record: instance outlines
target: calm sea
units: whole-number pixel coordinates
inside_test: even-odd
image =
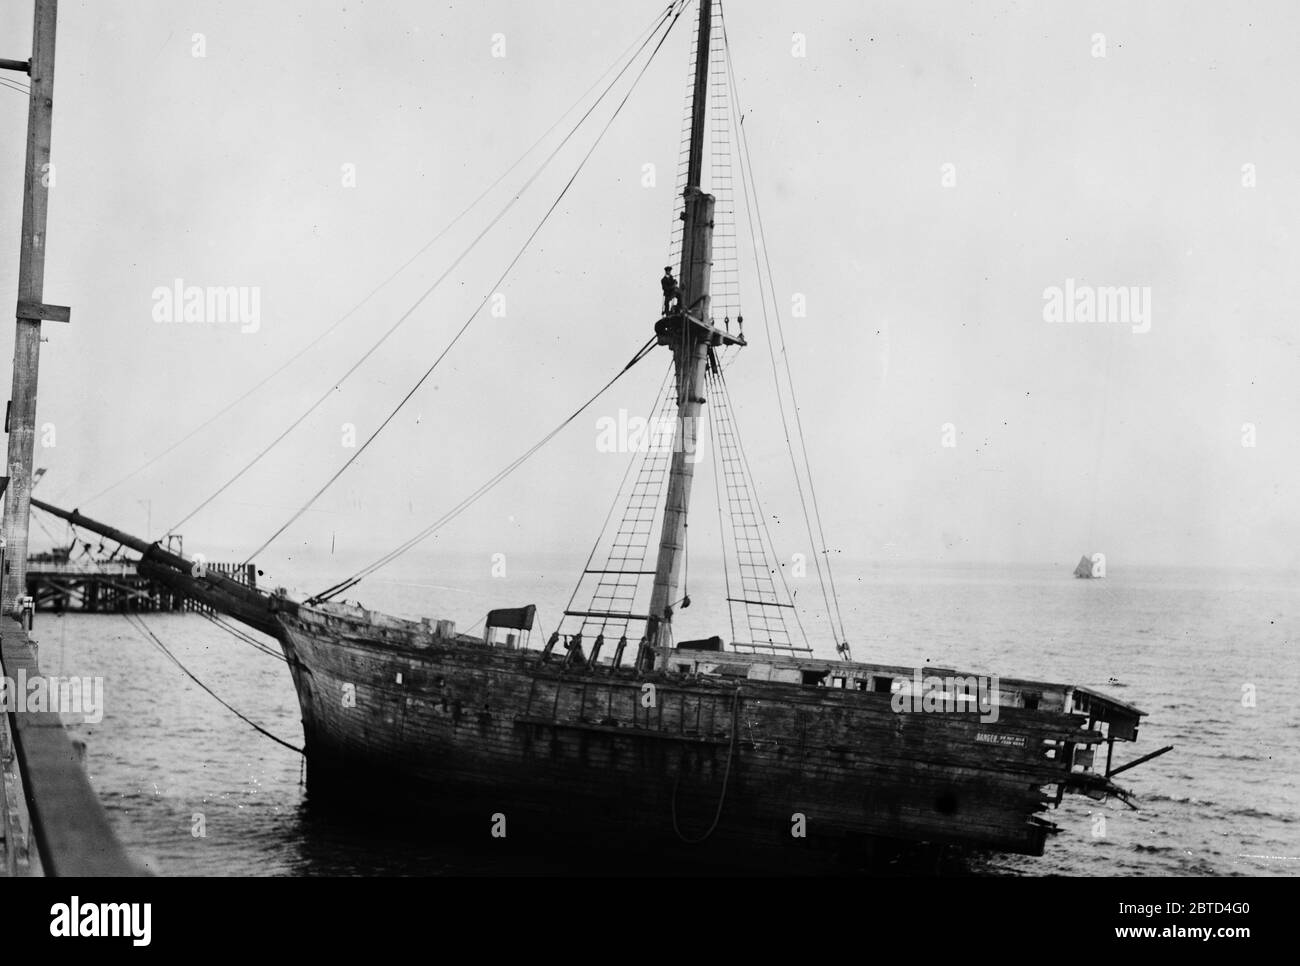
[[[1071,797],[1052,817],[1062,829],[1042,858],[1000,857],[979,863],[977,870],[1002,874],[1133,875],[1290,875],[1300,872],[1300,665],[1300,581],[1286,573],[1206,569],[1111,569],[1105,581],[1074,580],[1068,563],[1060,567],[874,566],[837,573],[855,658],[896,664],[931,663],[963,670],[1091,685],[1150,712],[1136,746],[1119,746],[1117,763],[1170,743],[1176,750],[1121,777],[1139,798],[1140,810]],[[106,708],[102,722],[72,726],[86,746],[87,771],[125,845],[153,871],[163,875],[439,874],[516,870],[475,851],[428,845],[366,821],[312,811],[305,798],[301,757],[257,733],[194,684],[120,615],[39,614],[36,633],[46,673],[104,677]],[[195,615],[145,615],[149,628],[211,689],[247,716],[296,746],[302,741],[298,704],[285,666]],[[363,585],[358,595],[365,604],[401,613],[453,617],[468,631],[489,607],[537,602],[548,632],[571,592],[571,573],[511,573],[508,582],[462,572],[407,575]],[[692,581],[693,615],[726,633],[721,588]],[[523,871],[564,871],[558,858]]]

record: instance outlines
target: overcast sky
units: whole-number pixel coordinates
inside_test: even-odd
[[[830,547],[852,560],[1064,562],[1101,550],[1111,567],[1179,562],[1295,566],[1300,545],[1297,219],[1300,209],[1295,3],[732,2],[728,27],[796,388]],[[330,3],[64,1],[60,8],[46,302],[73,306],[72,325],[45,324],[38,426],[53,426],[35,460],[50,471],[36,493],[154,538],[205,499],[318,397],[440,276],[546,153],[538,151],[464,221],[310,353],[183,447],[93,503],[91,496],[165,449],[300,350],[424,245],[540,136],[657,16],[660,0]],[[272,569],[296,554],[381,552],[437,518],[556,424],[614,374],[651,333],[665,261],[691,25],[684,17],[556,212],[503,286],[505,317],[482,313],[421,392],[336,486],[261,558]],[[364,439],[461,327],[576,167],[609,112],[602,107],[504,219],[355,376],[263,462],[182,528],[188,548],[219,558],[252,551],[347,458],[344,423]],[[441,533],[433,549],[467,554],[565,552],[581,565],[628,457],[597,452],[597,418],[647,410],[669,359],[661,348],[517,474]],[[741,295],[750,345],[727,371],[750,458],[784,553],[805,551],[754,285]],[[0,88],[0,305],[15,299],[26,96]],[[153,293],[179,279],[187,285],[260,288],[260,325],[157,323]],[[1078,288],[1135,287],[1150,294],[1149,324],[1046,322],[1044,291],[1073,279]],[[28,57],[30,2],[0,0],[0,57]],[[711,483],[700,483],[694,519],[714,516]],[[2,325],[0,358],[11,359],[11,326]]]

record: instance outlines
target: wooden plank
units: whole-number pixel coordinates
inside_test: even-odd
[[[1128,763],[1113,769],[1109,767],[1109,759],[1105,777],[1109,778],[1115,775],[1135,767],[1173,750],[1173,746],[1165,746]]]
[[[0,840],[0,876],[12,877],[32,874],[39,869],[39,860],[33,870],[28,845],[26,810],[22,798],[22,784],[9,730],[8,715],[0,713]]]
[[[23,783],[30,822],[45,874],[61,876],[131,876],[143,874],[131,862],[112,829],[57,712],[15,711],[6,712]],[[0,670],[12,680],[23,670],[29,682],[41,676],[33,647],[25,632],[16,624],[8,621],[0,634]]]
[[[556,721],[543,717],[519,715],[514,720],[520,724],[540,725],[557,729],[602,733],[628,737],[662,739],[673,742],[724,746],[729,744],[729,738],[717,738],[702,736],[691,736],[669,732],[597,724],[578,721]]]
[[[70,322],[70,307],[49,305],[37,301],[26,299],[18,299],[16,311],[16,316],[19,320],[36,321],[56,321],[66,323]]]

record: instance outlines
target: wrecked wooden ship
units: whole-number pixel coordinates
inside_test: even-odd
[[[746,346],[739,317],[718,319],[710,304],[716,197],[702,189],[715,13],[713,0],[699,4],[680,216],[678,278],[668,274],[651,345],[667,348],[672,358],[658,410],[671,437],[641,454],[618,528],[597,566],[595,550],[577,583],[588,604],[570,605],[556,633],[534,641],[534,607],[503,607],[488,614],[483,635],[458,634],[450,620],[404,620],[334,599],[355,580],[300,601],[205,571],[201,563],[72,511],[33,500],[37,507],[139,552],[139,572],[280,641],[300,701],[311,794],[360,794],[373,801],[417,800],[427,816],[507,816],[511,839],[541,837],[572,846],[695,844],[724,861],[731,855],[855,854],[875,842],[927,843],[1039,855],[1056,827],[1043,814],[1068,792],[1129,798],[1113,781],[1115,744],[1135,741],[1143,711],[1083,686],[1006,678],[991,679],[940,668],[888,666],[852,660],[846,639],[827,638],[839,656],[819,659],[785,627],[790,611],[740,446],[719,359]],[[732,634],[699,640],[674,639],[675,612],[689,604],[683,581],[696,435],[706,418],[732,529],[730,549],[738,580],[727,587]]]

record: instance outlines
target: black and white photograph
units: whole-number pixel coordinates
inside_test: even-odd
[[[1300,873],[1300,316],[1299,8],[1285,0],[1063,3],[1029,0],[0,0],[0,306],[14,306],[5,430],[0,618],[0,875],[41,902],[31,935],[148,947],[167,928],[167,882],[232,901],[256,878],[260,906],[293,895],[292,880],[622,879],[797,878],[934,892],[1019,896],[1017,916],[1142,949],[1167,938],[1240,950],[1253,931],[1246,884]]]

